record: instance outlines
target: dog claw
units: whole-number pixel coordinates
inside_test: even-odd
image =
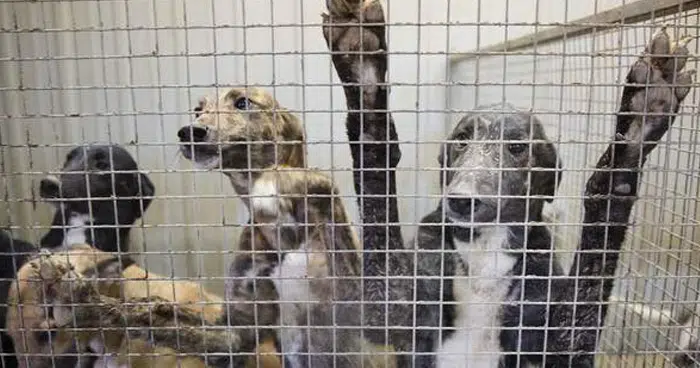
[[[671,46],[670,38],[666,31],[668,25],[665,24],[658,30],[654,34],[650,43],[646,47],[645,51],[653,57],[655,56],[660,57],[660,55],[669,55]]]
[[[675,72],[683,70],[685,66],[690,55],[690,53],[687,46],[691,40],[696,37],[686,35],[677,40],[673,42],[671,46],[670,53],[672,57],[665,61],[662,71],[664,74],[669,76],[674,74]]]
[[[682,36],[681,38],[674,42],[674,48],[679,47],[685,47],[694,39],[698,37],[696,36],[684,35],[686,36]]]
[[[694,70],[683,71],[690,53],[687,46],[694,37],[684,36],[672,41],[667,32],[668,25],[663,25],[653,36],[638,59],[631,67],[627,75],[627,82],[643,86],[625,86],[620,112],[633,113],[618,117],[615,141],[626,141],[628,147],[624,151],[628,156],[624,159],[630,167],[636,166],[640,159],[639,155],[646,157],[654,148],[657,142],[668,130],[675,119],[674,115],[678,110],[685,97],[689,94],[695,72]],[[635,189],[621,184],[613,189],[620,193],[632,193]],[[647,104],[646,101],[659,101],[655,104]]]

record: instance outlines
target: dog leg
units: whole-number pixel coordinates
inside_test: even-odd
[[[328,14],[323,14],[323,34],[332,56],[332,61],[345,93],[348,110],[346,125],[354,169],[354,183],[363,224],[362,243],[367,252],[363,255],[364,297],[369,303],[364,307],[366,334],[372,342],[382,345],[393,345],[399,352],[412,349],[412,334],[404,330],[389,330],[390,341],[385,340],[385,326],[412,326],[412,308],[407,305],[391,305],[392,301],[413,301],[412,281],[393,280],[386,284],[386,277],[412,275],[413,266],[412,259],[404,254],[392,254],[386,250],[403,249],[403,241],[398,222],[395,169],[401,157],[395,125],[388,109],[389,90],[386,78],[388,60],[384,12],[378,0],[326,0]],[[387,301],[390,305],[386,314],[385,307]]]
[[[664,27],[655,34],[644,52],[629,70],[621,99],[621,105],[617,118],[615,139],[609,146],[596,165],[597,171],[591,175],[586,185],[584,205],[584,223],[579,248],[570,272],[565,294],[559,297],[561,303],[551,309],[550,325],[559,329],[549,332],[548,347],[549,352],[573,352],[565,357],[546,358],[549,367],[561,366],[592,367],[599,330],[606,317],[607,305],[612,289],[621,246],[624,241],[632,208],[637,198],[638,186],[641,175],[640,171],[650,154],[675,120],[680,105],[689,92],[695,71],[683,71],[688,52],[684,42],[671,42]]]

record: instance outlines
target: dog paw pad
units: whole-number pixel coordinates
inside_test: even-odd
[[[619,184],[614,187],[614,193],[618,195],[628,195],[631,193],[632,189],[631,185],[628,183],[621,183],[623,184]]]
[[[645,48],[645,53],[650,55],[652,58],[652,60],[658,61],[657,57],[666,57],[670,53],[671,47],[671,40],[667,32],[668,24],[664,24],[654,33],[649,43]]]
[[[642,144],[644,148],[638,147],[631,147],[630,154],[637,150],[643,155],[648,154],[655,145],[667,131],[675,119],[674,114],[678,112],[680,104],[689,93],[693,82],[694,70],[683,71],[689,56],[689,52],[687,46],[693,37],[685,36],[673,41],[669,36],[665,25],[655,33],[642,54],[631,67],[627,75],[627,84],[624,88],[620,110],[625,115],[619,115],[615,139],[619,141],[625,141],[632,146]],[[634,154],[630,157],[630,162],[638,155]]]

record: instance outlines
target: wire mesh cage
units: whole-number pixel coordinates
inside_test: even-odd
[[[700,98],[690,71],[697,68],[700,0],[501,1],[343,0],[314,1],[72,0],[0,1],[0,108],[1,232],[3,367],[85,366],[438,367],[564,366],[691,367],[697,362],[698,268],[695,253],[698,201],[697,140]]]

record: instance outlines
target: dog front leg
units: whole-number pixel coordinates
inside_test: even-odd
[[[550,326],[558,328],[549,333],[548,352],[572,352],[563,356],[548,358],[548,366],[592,367],[600,327],[604,323],[621,247],[624,241],[633,206],[637,199],[641,170],[650,154],[675,120],[681,104],[689,92],[695,71],[683,71],[688,53],[685,41],[671,42],[664,27],[653,36],[644,53],[633,65],[628,72],[617,117],[615,138],[596,164],[596,170],[587,181],[584,203],[584,224],[578,249],[565,287],[559,289],[565,291],[555,300],[561,303],[551,308]]]

